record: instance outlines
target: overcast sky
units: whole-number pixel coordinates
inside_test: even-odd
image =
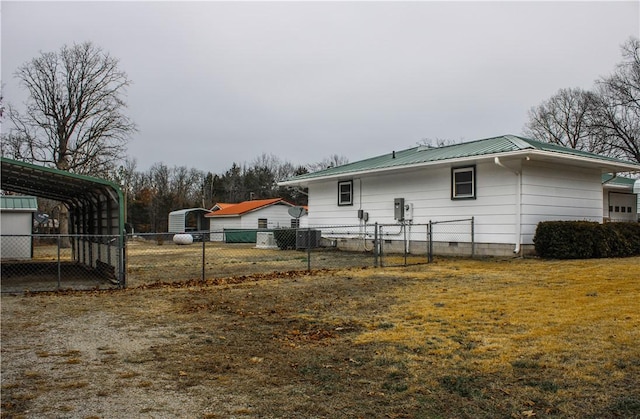
[[[221,173],[234,163],[249,163],[264,152],[296,164],[314,163],[332,154],[344,155],[351,161],[411,147],[424,138],[465,141],[506,134],[521,134],[529,109],[565,87],[592,88],[597,77],[609,74],[621,59],[620,45],[631,36],[640,36],[640,2],[229,2],[15,2],[1,1],[1,65],[4,99],[19,107],[25,98],[13,75],[17,67],[43,52],[57,51],[63,45],[90,41],[120,60],[120,66],[133,82],[127,93],[128,114],[140,128],[129,145],[129,156],[137,159],[140,171],[157,162]]]

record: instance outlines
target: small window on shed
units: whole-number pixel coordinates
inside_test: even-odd
[[[452,169],[452,199],[475,199],[476,195],[475,178],[475,166],[471,166]]]
[[[258,228],[261,229],[266,229],[268,224],[268,220],[265,218],[262,218],[258,219]]]
[[[300,226],[300,219],[298,218],[292,218],[291,221],[291,228],[299,228]]]

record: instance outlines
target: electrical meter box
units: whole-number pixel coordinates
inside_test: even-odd
[[[395,198],[394,201],[394,219],[398,221],[403,221],[404,219],[404,215],[405,207],[404,198]]]

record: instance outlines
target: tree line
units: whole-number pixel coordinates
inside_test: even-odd
[[[0,93],[0,119],[11,122],[11,128],[3,134],[0,151],[3,156],[72,172],[111,179],[123,186],[127,204],[127,220],[139,231],[166,231],[167,215],[172,210],[191,207],[209,208],[217,202],[238,202],[246,200],[280,197],[299,205],[307,204],[305,191],[278,187],[277,182],[288,177],[346,163],[345,157],[334,155],[314,164],[296,165],[262,153],[250,163],[235,163],[223,173],[216,174],[183,167],[171,167],[159,162],[146,171],[138,171],[135,159],[126,159],[126,144],[138,128],[126,114],[126,90],[132,84],[126,73],[120,69],[118,60],[90,42],[61,47],[60,51],[43,53],[16,69],[15,76],[29,95],[23,112],[5,103]],[[640,163],[640,41],[633,36],[622,45],[622,59],[608,76],[599,77],[592,90],[577,88],[562,88],[552,97],[530,110],[524,134],[535,139]],[[65,233],[65,206],[60,206],[60,232]],[[448,144],[448,140],[436,140],[436,146]]]
[[[282,198],[296,205],[307,205],[306,191],[295,188],[279,187],[276,182],[292,176],[303,174],[333,165],[348,163],[344,156],[333,155],[318,162],[305,165],[295,165],[274,155],[263,153],[249,163],[233,163],[230,168],[223,173],[213,173],[183,166],[170,167],[163,163],[155,163],[146,171],[137,170],[136,159],[127,159],[123,165],[108,175],[111,180],[121,185],[126,203],[127,222],[136,232],[158,232],[167,231],[169,212],[179,209],[190,208],[201,208],[210,209],[217,203],[235,203],[250,200],[274,198]]]

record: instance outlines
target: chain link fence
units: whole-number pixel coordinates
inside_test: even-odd
[[[435,254],[474,256],[473,219],[460,220],[432,222],[428,224],[399,223],[395,224],[369,224],[264,230],[231,229],[191,232],[183,234],[161,233],[128,235],[122,247],[118,236],[72,236],[48,235],[2,236],[2,292],[45,291],[64,289],[98,289],[141,286],[162,282],[176,282],[268,274],[280,272],[387,266],[404,266],[430,262]]]
[[[0,264],[1,292],[50,291],[65,289],[81,290],[118,288],[124,285],[123,244],[120,236],[84,235],[1,235],[0,239],[2,264]]]
[[[447,256],[475,257],[475,220],[472,216],[471,218],[453,220],[433,221],[429,223],[429,248],[428,253],[430,262],[434,255]]]

